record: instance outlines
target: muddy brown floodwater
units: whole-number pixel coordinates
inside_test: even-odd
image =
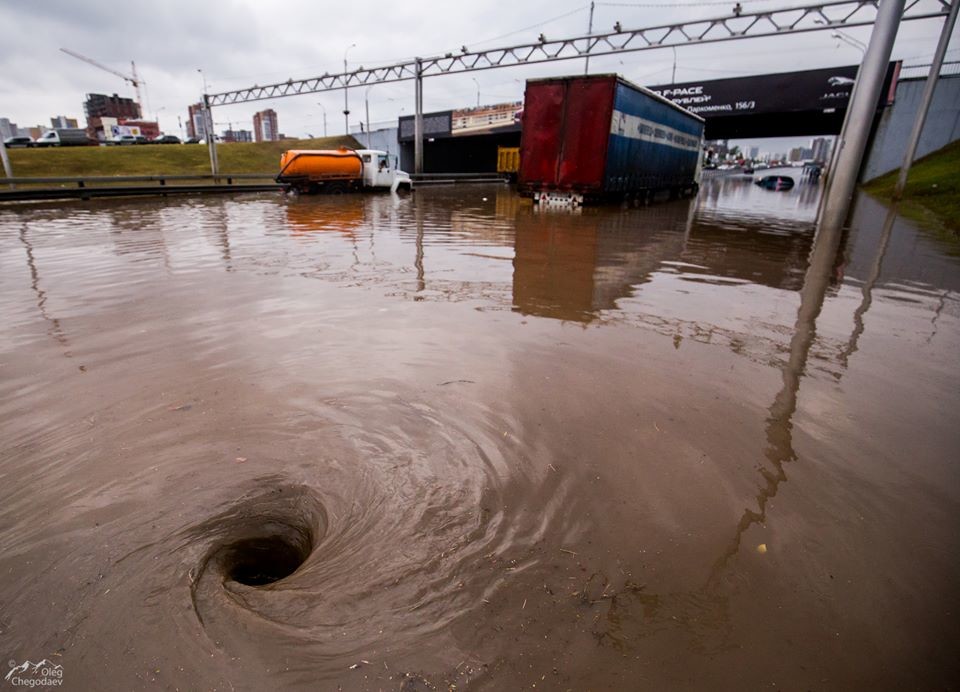
[[[960,245],[956,237],[915,226],[867,197],[858,198],[849,234],[815,243],[812,223],[818,190],[806,185],[778,194],[729,178],[707,182],[698,199],[627,210],[539,213],[504,186],[423,189],[408,197],[286,198],[268,195],[42,205],[0,209],[0,649],[12,672],[28,660],[48,667],[13,674],[36,679],[58,665],[64,690],[442,689],[747,690],[947,689],[957,685],[960,482]]]

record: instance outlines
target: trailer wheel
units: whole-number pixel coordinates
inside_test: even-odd
[[[345,194],[347,190],[344,184],[340,182],[331,182],[326,185],[324,189],[327,194],[334,195],[340,195]]]

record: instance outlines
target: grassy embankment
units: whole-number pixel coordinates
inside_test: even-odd
[[[185,175],[210,175],[209,149],[204,145],[188,145],[137,145],[98,147],[58,147],[38,149],[8,149],[12,170],[15,177],[73,177],[98,176]],[[361,148],[361,144],[352,137],[335,137],[274,142],[219,144],[217,149],[221,174],[261,173],[273,176],[277,173],[282,152],[289,149],[334,149],[342,144],[352,148]]]
[[[954,231],[960,231],[960,141],[948,145],[916,161],[911,168],[900,211],[905,215],[919,220],[934,221]],[[864,186],[867,192],[887,200],[891,199],[898,174],[897,170],[869,182]]]

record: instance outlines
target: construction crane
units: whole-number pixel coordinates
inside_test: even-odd
[[[59,50],[71,56],[119,77],[128,82],[134,87],[136,94],[136,99],[141,108],[145,107],[141,99],[140,86],[143,82],[137,77],[135,63],[131,60],[132,76],[124,74],[111,68],[105,66],[90,58],[65,48],[60,48]]]

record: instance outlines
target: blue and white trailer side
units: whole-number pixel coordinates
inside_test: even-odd
[[[540,202],[566,202],[575,204],[632,199],[648,199],[661,190],[677,195],[694,193],[698,187],[703,145],[704,120],[653,92],[632,84],[616,75],[606,74],[533,80],[527,81],[524,106],[518,185],[520,192]]]

